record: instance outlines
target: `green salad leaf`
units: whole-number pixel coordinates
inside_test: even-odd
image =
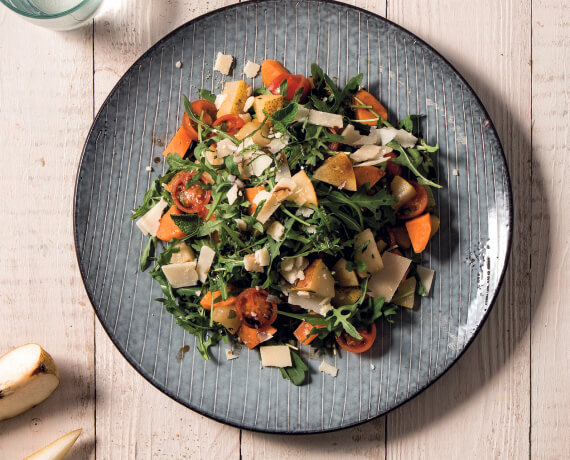
[[[325,316],[287,304],[287,292],[295,287],[286,282],[286,267],[294,266],[304,276],[308,263],[321,258],[327,267],[333,267],[342,256],[346,261],[346,271],[366,271],[366,263],[354,256],[365,247],[355,247],[355,235],[369,228],[376,238],[386,238],[387,226],[404,225],[394,210],[396,200],[390,189],[391,177],[389,171],[372,186],[364,183],[356,192],[343,189],[313,178],[314,171],[339,150],[350,153],[359,147],[345,144],[340,130],[309,123],[308,109],[337,114],[363,134],[369,134],[371,126],[354,121],[354,96],[362,88],[363,74],[355,75],[342,87],[315,63],[311,67],[314,88],[305,101],[301,89],[278,110],[271,113],[264,111],[260,120],[251,108],[248,115],[262,124],[246,135],[227,129],[227,123],[210,126],[201,115],[195,114],[187,97],[183,96],[185,112],[198,131],[198,141],[192,144],[185,158],[172,154],[166,157],[167,170],[153,182],[132,215],[133,219],[143,216],[162,198],[171,206],[175,204],[170,191],[172,180],[182,178],[186,181],[183,189],[177,186],[178,199],[191,199],[197,184],[210,195],[207,203],[193,213],[170,214],[172,221],[185,236],[164,243],[154,236],[149,238],[140,258],[140,268],[147,271],[159,285],[162,293],[158,300],[182,328],[196,336],[197,349],[204,359],[211,359],[211,348],[223,340],[228,342],[232,336],[221,323],[214,321],[214,308],[206,309],[199,303],[206,292],[220,292],[214,296],[226,300],[250,288],[262,289],[278,299],[277,318],[273,324],[277,332],[265,344],[288,344],[301,320],[310,323],[317,338],[310,345],[320,353],[333,353],[337,346],[336,337],[345,334],[357,340],[362,338],[359,332],[381,319],[392,322],[400,309],[397,305],[369,296],[368,278],[360,279],[349,301],[359,298],[352,304],[340,305],[342,297],[322,298],[333,305]],[[439,189],[433,180],[434,160],[432,156],[439,147],[428,145],[419,135],[421,114],[402,118],[397,126],[418,135],[418,142],[412,148],[404,148],[394,141],[387,145],[398,155],[390,161],[405,168],[402,176]],[[190,247],[197,257],[205,246],[213,250],[214,256],[206,278],[194,285],[174,288],[161,268],[171,263],[172,255],[185,249],[182,242]],[[291,347],[292,366],[281,369],[282,376],[296,386],[309,382],[309,366],[305,363],[304,350]],[[198,91],[199,98],[214,102],[217,96],[204,88]],[[274,190],[277,183],[294,188],[293,193],[281,195]],[[251,167],[251,161],[267,160],[267,166],[260,172]],[[266,206],[273,207],[270,220],[257,220]],[[254,198],[256,186],[268,194],[259,199]],[[280,86],[280,94],[287,94],[288,82],[285,78]],[[253,95],[271,94],[267,88],[256,88]],[[378,118],[377,126],[392,126],[388,121]],[[301,176],[304,186],[290,185]],[[233,120],[239,125],[247,123],[247,114],[241,114],[245,121]],[[425,295],[418,282],[417,293]],[[430,213],[436,202],[431,198]],[[412,266],[422,257],[417,255]]]

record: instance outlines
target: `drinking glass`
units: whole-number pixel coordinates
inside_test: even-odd
[[[35,24],[54,30],[71,30],[82,26],[92,17],[100,5],[102,0],[0,0],[1,3],[22,16],[29,21]]]

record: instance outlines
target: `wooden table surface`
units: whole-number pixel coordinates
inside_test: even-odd
[[[570,304],[567,286],[570,276],[570,223],[568,208],[570,165],[570,3],[566,0],[427,0],[358,0],[351,2],[393,20],[423,38],[451,61],[478,93],[496,125],[508,158],[514,193],[515,217],[513,252],[499,300],[472,346],[447,374],[419,396],[388,415],[355,428],[329,434],[294,437],[252,433],[217,423],[179,405],[146,382],[118,353],[96,319],[80,279],[72,237],[72,205],[75,177],[82,146],[95,113],[124,71],[152,44],[185,21],[232,2],[213,0],[107,0],[92,24],[73,32],[55,33],[29,24],[0,6],[0,259],[0,354],[26,342],[38,342],[54,356],[62,375],[60,387],[46,402],[18,417],[0,423],[0,459],[20,459],[67,432],[82,426],[84,431],[69,459],[167,459],[362,458],[403,459],[570,458]]]

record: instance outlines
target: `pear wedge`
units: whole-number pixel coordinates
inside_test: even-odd
[[[24,412],[45,400],[58,387],[60,379],[58,370],[51,356],[37,344],[27,344],[14,349],[0,358],[0,420],[11,418]]]
[[[35,453],[23,460],[62,460],[70,450],[81,433],[83,429],[78,429],[67,434],[59,438]]]

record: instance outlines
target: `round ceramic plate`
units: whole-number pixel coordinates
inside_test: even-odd
[[[360,9],[329,2],[293,0],[241,3],[203,16],[182,26],[153,46],[126,72],[103,105],[94,122],[85,145],[77,178],[74,210],[76,251],[87,292],[103,327],[128,361],[156,387],[186,406],[222,422],[254,430],[287,433],[319,432],[351,426],[383,414],[413,397],[446,371],[472,341],[495,299],[503,277],[511,241],[512,209],[509,177],[500,142],[484,108],[465,80],[438,54],[418,38],[389,21]],[[294,73],[309,74],[311,62],[317,62],[342,85],[351,77],[362,71],[365,85],[382,99],[393,121],[411,113],[424,114],[423,137],[441,147],[436,162],[438,180],[444,187],[436,197],[441,226],[424,257],[424,265],[436,271],[432,292],[415,310],[402,309],[393,324],[382,321],[374,348],[366,353],[326,357],[339,371],[336,379],[318,371],[320,359],[310,359],[310,382],[298,388],[282,378],[277,368],[262,368],[256,351],[243,350],[238,359],[226,361],[225,344],[213,349],[213,360],[204,361],[196,349],[196,339],[179,327],[156,299],[161,296],[160,289],[147,273],[140,273],[139,258],[146,241],[129,216],[153,180],[164,170],[161,152],[181,123],[183,93],[197,99],[199,87],[221,93],[224,77],[212,69],[218,50],[235,57],[235,65],[229,79],[243,79],[242,68],[249,59],[260,64],[265,58],[280,60]],[[260,76],[250,83],[261,86]]]

